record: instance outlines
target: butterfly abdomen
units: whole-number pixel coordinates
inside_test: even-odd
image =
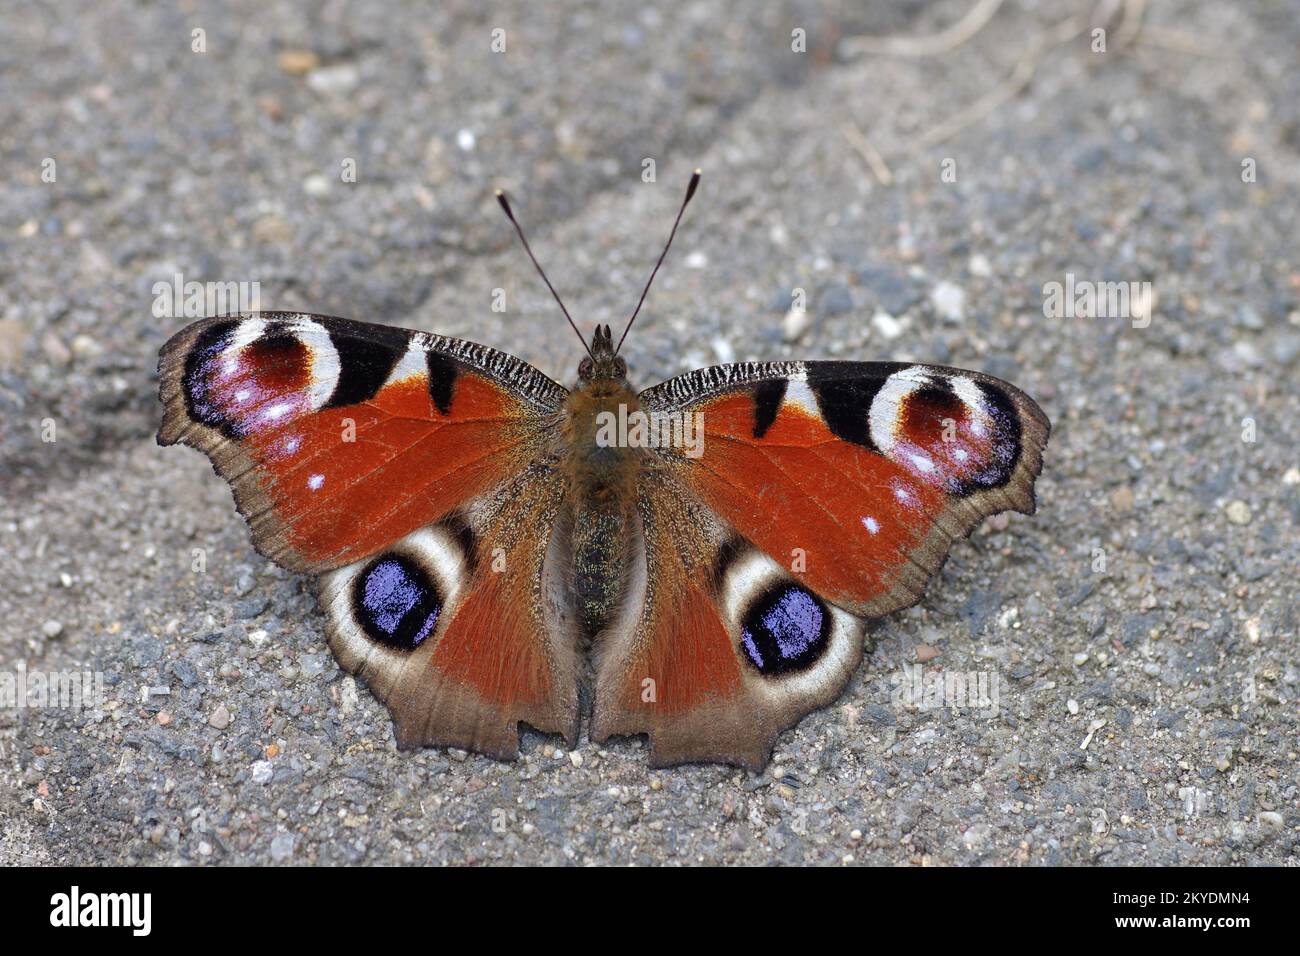
[[[569,396],[565,414],[563,467],[569,481],[572,516],[572,549],[573,587],[583,631],[591,636],[601,629],[620,605],[631,554],[630,527],[642,450],[618,439],[618,430],[606,426],[638,407],[634,392],[620,379],[600,379],[577,389]]]

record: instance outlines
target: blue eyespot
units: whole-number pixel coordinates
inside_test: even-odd
[[[794,584],[784,583],[767,592],[752,605],[743,617],[741,640],[747,658],[763,675],[776,675],[804,670],[821,657],[829,644],[830,616],[826,606],[811,592]]]
[[[357,576],[353,588],[353,606],[356,619],[371,639],[397,650],[410,651],[419,645],[434,630],[444,602],[426,572],[409,559],[389,553],[376,559]]]

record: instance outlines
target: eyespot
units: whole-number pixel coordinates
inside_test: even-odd
[[[443,599],[427,573],[411,559],[394,554],[385,554],[372,561],[354,580],[352,598],[355,618],[371,639],[396,650],[412,651],[434,630],[442,609]]]
[[[742,620],[741,643],[747,659],[766,677],[806,670],[824,654],[829,644],[831,626],[830,613],[821,600],[805,588],[783,581],[761,595],[744,614]]]
[[[212,324],[199,335],[186,357],[182,384],[190,417],[235,439],[281,427],[287,422],[323,407],[341,378],[339,354],[324,327],[304,316],[295,319],[268,321],[258,318],[222,321]]]

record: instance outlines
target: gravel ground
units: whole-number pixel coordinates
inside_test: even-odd
[[[353,1],[299,13],[289,2],[3,4],[0,49],[0,672],[100,670],[107,698],[98,709],[0,709],[0,863],[439,863],[1298,864],[1296,578],[1300,552],[1298,188],[1300,184],[1300,28],[1290,4],[1151,3],[1136,43],[1112,22],[1107,53],[1092,52],[1088,33],[1044,51],[1028,83],[991,111],[982,107],[1070,4],[1011,0],[974,39],[935,58],[849,54],[841,40],[854,34],[931,33],[960,18],[970,4],[737,3],[520,5]],[[280,571],[255,554],[226,487],[197,452],[157,448],[156,350],[185,319],[154,317],[152,284],[172,278],[259,281],[263,306],[325,312],[463,336],[511,350],[562,381],[572,378],[579,350],[492,202],[491,188],[508,187],[539,254],[583,327],[627,315],[695,165],[706,178],[628,349],[634,379],[647,384],[702,364],[752,358],[915,359],[986,369],[1026,388],[1055,422],[1035,516],[994,519],[959,546],[919,606],[870,626],[868,658],[839,701],[785,733],[762,776],[716,766],[649,771],[640,739],[564,751],[561,741],[528,731],[517,764],[437,749],[397,753],[386,711],[332,662],[309,580]],[[1045,318],[1043,285],[1067,278],[1152,283],[1151,317]],[[894,683],[905,664],[930,674],[976,674],[998,682],[994,712],[905,700]],[[857,128],[893,170],[890,185],[864,159]],[[809,322],[787,319],[793,288],[807,290]],[[931,132],[959,114],[970,120],[937,144]],[[790,50],[794,28],[806,30],[807,52]],[[506,53],[490,52],[495,27],[505,29]],[[495,288],[506,290],[507,313],[490,310]]]

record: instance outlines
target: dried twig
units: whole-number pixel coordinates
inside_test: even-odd
[[[1152,46],[1203,56],[1223,55],[1199,45],[1193,38],[1179,32],[1151,29],[1144,26],[1147,0],[1099,0],[1090,14],[1077,14],[1056,24],[1029,44],[1016,64],[1011,75],[968,107],[926,131],[913,142],[911,152],[921,152],[946,140],[985,117],[1022,91],[1030,83],[1047,51],[1079,36],[1090,23],[1108,26],[1119,16],[1111,49],[1118,52],[1132,45]],[[840,48],[846,55],[866,52],[913,57],[933,56],[951,52],[968,41],[984,28],[1000,7],[1003,0],[979,0],[961,20],[939,33],[924,37],[866,36],[851,37],[844,40]],[[881,182],[887,185],[893,183],[893,175],[883,157],[854,123],[844,126],[844,133]]]
[[[939,33],[921,37],[877,36],[858,36],[845,38],[839,47],[844,56],[865,53],[881,53],[891,55],[921,57],[942,54],[956,49],[973,37],[986,25],[1002,4],[1003,0],[978,0],[974,7],[960,20]]]
[[[1134,40],[1136,45],[1163,49],[1175,52],[1210,58],[1222,58],[1230,55],[1221,50],[1212,49],[1199,42],[1194,36],[1178,31],[1147,28],[1143,28]]]
[[[894,179],[893,174],[883,157],[853,120],[843,124],[843,133],[850,143],[863,158],[879,182],[885,186],[893,185]]]
[[[985,117],[1025,88],[1036,72],[1042,56],[1047,50],[1077,37],[1086,25],[1085,17],[1075,16],[1062,21],[1032,42],[1016,65],[1012,75],[967,108],[922,134],[912,146],[915,151],[920,152],[948,139],[961,130]]]

